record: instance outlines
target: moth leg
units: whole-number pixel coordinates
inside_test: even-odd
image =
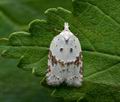
[[[51,67],[51,71],[49,71],[46,75],[46,80],[48,85],[50,85],[54,86],[59,85],[63,82],[63,78],[61,76],[61,72],[58,65],[54,66],[56,67]]]
[[[75,65],[70,65],[72,66],[68,67],[68,71],[67,74],[68,72],[67,76],[68,74],[66,81],[67,85],[72,86],[78,87],[82,85],[82,74],[80,72],[81,68],[80,67]]]

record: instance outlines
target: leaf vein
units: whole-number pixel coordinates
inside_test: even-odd
[[[90,75],[85,77],[85,79],[88,79],[93,76],[98,74],[102,73],[111,69],[115,66],[119,64],[120,64],[120,61],[114,64],[110,67],[107,68],[107,69],[99,71],[100,72],[96,72]]]
[[[85,2],[91,5],[92,6],[93,6],[106,16],[110,19],[116,24],[120,27],[120,24],[116,19],[112,17],[100,8],[96,5],[87,1],[82,1]]]

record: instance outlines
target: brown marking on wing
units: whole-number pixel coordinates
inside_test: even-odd
[[[71,66],[69,65],[74,64],[74,62],[73,61],[65,63],[68,65],[66,66]]]
[[[67,65],[68,67],[70,64],[70,62],[66,63]]]
[[[49,64],[48,67],[48,72],[51,72],[51,69]]]
[[[63,61],[58,60],[58,62],[61,66],[62,69],[65,65]]]
[[[76,59],[74,63],[75,65],[79,66],[81,64],[80,59],[80,57],[76,57]]]
[[[57,60],[56,60],[55,56],[53,56],[51,51],[49,49],[48,59],[51,60],[52,66],[54,66],[54,64],[57,64]]]
[[[80,70],[79,72],[82,76],[83,72],[82,67],[80,67]]]
[[[49,61],[50,59],[53,67],[55,63],[56,65],[58,62],[61,66],[62,69],[65,65],[64,62],[59,60],[57,61],[56,57],[52,55],[52,53],[49,49],[49,56],[48,54]],[[63,49],[62,48],[62,50],[63,50]]]
[[[52,53],[49,49],[48,58],[49,59],[51,59],[52,55]]]
[[[51,60],[52,64],[53,65],[59,63],[61,66],[62,69],[65,65],[69,66],[70,64],[74,64],[78,66],[81,64],[82,58],[82,52],[80,52],[79,56],[77,56],[75,61],[73,63],[73,61],[65,63],[64,62],[59,60],[57,61],[56,57],[52,55],[52,53],[49,49],[49,53],[48,58]]]
[[[74,64],[78,66],[81,64],[82,58],[82,51],[81,53],[80,51],[79,56],[77,56],[75,61]]]
[[[55,56],[52,56],[51,62],[52,60],[52,65],[57,64],[57,60],[56,60]]]

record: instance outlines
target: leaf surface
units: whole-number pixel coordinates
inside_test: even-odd
[[[81,101],[86,101],[90,102],[94,100],[96,102],[112,102],[116,101],[116,102],[120,101],[119,97],[120,93],[120,36],[120,32],[119,19],[118,19],[119,15],[117,10],[114,10],[113,14],[109,11],[115,7],[111,5],[112,3],[118,7],[118,0],[105,3],[105,0],[98,0],[99,3],[94,0],[74,0],[73,3],[74,11],[72,12],[62,8],[53,8],[49,9],[45,12],[46,20],[35,20],[30,23],[29,30],[28,32],[16,32],[11,34],[9,38],[8,45],[7,49],[3,52],[3,56],[8,58],[19,58],[20,60],[17,66],[25,70],[32,70],[32,73],[39,76],[42,82],[42,85],[50,90],[52,96],[65,98],[63,99],[71,101],[74,100]],[[63,28],[64,22],[69,22],[71,31],[78,37],[81,43],[83,52],[84,70],[84,81],[83,85],[79,88],[73,88],[64,86],[56,87],[48,87],[44,81],[47,67],[47,56],[50,43],[54,36],[58,34]]]
[[[27,26],[29,22],[35,19],[45,19],[44,11],[49,8],[52,7],[57,7],[59,6],[64,7],[70,10],[71,10],[71,0],[58,0],[60,1],[56,0],[51,0],[53,1],[47,0],[3,0],[1,1],[0,2],[0,28],[1,26],[0,33],[0,37],[7,37],[8,35],[9,34],[16,31],[23,30],[27,30],[28,28],[28,26]]]

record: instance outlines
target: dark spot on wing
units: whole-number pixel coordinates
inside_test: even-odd
[[[70,48],[70,53],[74,52],[73,51],[73,48]]]
[[[69,40],[70,39],[68,39],[64,41],[66,42],[67,45]]]
[[[60,48],[60,52],[64,51],[63,50],[63,48]]]

